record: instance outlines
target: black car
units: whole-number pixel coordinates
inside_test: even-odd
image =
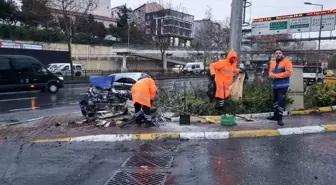
[[[62,76],[52,73],[44,67],[42,63],[33,57],[20,55],[0,55],[0,92],[11,92],[20,91],[39,90],[43,92],[48,91],[52,93],[56,93],[60,88],[64,87],[63,82],[64,80]]]

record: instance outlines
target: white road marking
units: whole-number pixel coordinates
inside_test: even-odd
[[[32,99],[36,99],[38,97],[30,97],[26,98],[22,98],[12,99],[8,99],[0,100],[0,102],[4,102],[13,101],[28,100]]]
[[[116,135],[99,135],[83,136],[71,138],[71,140],[69,141],[76,142],[86,141],[93,142],[108,142],[125,141],[131,141],[132,139],[132,135],[130,134],[118,134]]]
[[[9,110],[9,112],[15,112],[29,110],[33,110],[38,109],[41,107],[34,107],[34,109],[33,109],[30,107],[31,108],[27,108],[13,109]]]
[[[0,95],[7,95],[18,94],[29,93],[33,93],[40,92],[36,90],[34,91],[27,91],[13,92],[0,93]]]
[[[77,87],[73,88],[67,88],[63,90],[69,90],[82,89],[88,89],[90,87]]]
[[[17,122],[11,123],[0,125],[0,129],[1,128],[14,125],[21,124],[22,123],[35,121],[43,119],[45,117],[37,117],[39,118],[35,118],[27,120]]]

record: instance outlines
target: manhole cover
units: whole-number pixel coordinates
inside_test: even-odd
[[[159,156],[141,155],[134,155],[136,156],[132,156],[121,166],[126,167],[132,167],[151,168],[170,168],[173,161],[173,156]]]
[[[107,185],[164,185],[167,175],[162,173],[147,173],[149,172],[143,173],[130,172],[122,171],[118,171],[113,175],[111,179],[109,179],[107,183],[104,184]]]
[[[179,146],[178,144],[166,143],[145,143],[141,145],[140,146],[140,152],[177,152]]]

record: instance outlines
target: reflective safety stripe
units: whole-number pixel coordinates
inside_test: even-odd
[[[230,90],[228,89],[224,90],[218,89],[217,88],[216,92],[221,93],[228,92]]]
[[[219,71],[226,73],[234,73],[236,71],[234,70],[228,70],[222,69]]]
[[[133,98],[138,97],[139,97],[144,100],[148,102],[149,103],[150,103],[150,99],[147,97],[139,93],[136,93],[132,95]]]

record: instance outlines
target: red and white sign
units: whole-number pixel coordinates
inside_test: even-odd
[[[321,68],[325,68],[324,69],[328,68],[328,62],[321,62]]]
[[[21,44],[20,43],[10,42],[0,41],[1,44],[0,45],[1,48],[21,48]]]

